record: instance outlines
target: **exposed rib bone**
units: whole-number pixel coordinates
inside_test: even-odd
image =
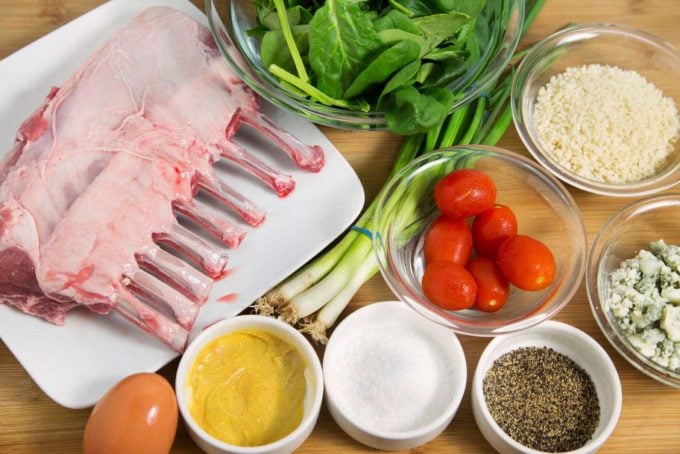
[[[259,112],[242,116],[242,120],[250,126],[261,133],[265,136],[287,154],[296,164],[299,168],[315,172],[320,171],[324,164],[325,160],[323,151],[321,147],[317,145],[311,146],[304,145],[294,136],[280,128],[267,117]]]
[[[185,296],[175,290],[171,287],[144,271],[138,270],[132,278],[128,289],[135,295],[143,299],[160,312],[171,313],[177,321],[179,325],[189,330],[198,312],[199,305],[193,302]]]
[[[295,182],[290,175],[286,175],[272,168],[251,154],[246,149],[233,142],[226,142],[221,154],[225,158],[237,164],[275,190],[279,196],[283,197],[290,193],[295,187]]]
[[[157,248],[142,255],[138,256],[138,262],[142,268],[156,275],[163,281],[174,288],[193,301],[200,305],[204,304],[208,297],[212,283],[211,279],[190,265],[160,248]]]
[[[167,245],[177,251],[201,266],[210,277],[218,278],[222,275],[227,264],[228,259],[227,255],[197,235],[177,223],[170,232],[161,233],[154,235],[154,240],[161,244]]]
[[[119,297],[116,305],[116,309],[129,320],[144,330],[153,335],[168,345],[174,350],[178,352],[182,352],[186,345],[188,338],[188,331],[161,313],[153,309],[138,299],[130,292],[124,288],[120,290]]]
[[[228,185],[218,178],[211,180],[199,176],[198,186],[231,208],[250,225],[255,227],[261,224],[265,220],[266,212],[258,206],[234,190]]]
[[[227,247],[234,248],[238,247],[245,236],[246,232],[224,219],[220,217],[205,205],[195,201],[189,201],[187,202],[175,202],[174,207],[175,211],[184,215],[206,230],[218,239],[222,241]]]

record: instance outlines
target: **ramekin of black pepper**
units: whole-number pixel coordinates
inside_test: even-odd
[[[621,385],[615,366],[603,348],[587,334],[571,326],[556,321],[547,321],[537,326],[520,332],[497,337],[488,344],[478,363],[472,383],[472,402],[474,418],[486,440],[500,453],[525,453],[566,452],[572,454],[586,454],[596,452],[612,433],[620,416],[622,401]]]

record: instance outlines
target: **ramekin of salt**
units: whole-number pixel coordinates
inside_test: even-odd
[[[327,405],[334,420],[349,435],[365,445],[382,450],[399,450],[417,447],[435,438],[449,425],[459,406],[465,389],[467,373],[465,356],[460,343],[452,331],[427,320],[401,302],[384,302],[369,305],[354,312],[337,326],[327,345],[323,360],[323,366]]]

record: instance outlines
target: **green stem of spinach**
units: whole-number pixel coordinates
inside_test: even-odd
[[[277,11],[282,32],[299,77],[306,83],[309,79],[308,74],[296,43],[293,36],[284,2],[284,0],[273,0],[275,6]]]
[[[410,17],[414,16],[413,12],[402,5],[395,0],[389,0],[390,5],[397,10]]]
[[[270,73],[308,95],[313,99],[322,104],[329,106],[336,106],[358,111],[367,112],[370,110],[370,104],[363,102],[351,102],[344,100],[336,99],[329,96],[307,82],[273,63],[268,69]]]

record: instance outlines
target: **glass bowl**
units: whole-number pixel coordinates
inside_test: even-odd
[[[662,91],[664,95],[673,99],[680,110],[680,85],[676,82],[680,76],[680,52],[670,44],[648,33],[613,24],[591,24],[567,28],[547,37],[532,48],[521,63],[514,78],[511,96],[513,118],[520,137],[532,155],[538,162],[561,180],[575,187],[597,194],[624,197],[649,195],[671,187],[680,181],[680,141],[676,142],[674,150],[665,168],[659,170],[654,176],[637,182],[619,184],[603,183],[582,177],[561,165],[544,151],[534,127],[533,120],[534,105],[539,89],[546,85],[553,76],[564,72],[567,68],[593,64],[609,65],[636,71]]]
[[[282,88],[278,80],[265,69],[259,55],[259,39],[247,35],[246,31],[256,26],[256,15],[252,0],[228,0],[222,1],[206,0],[205,5],[210,27],[218,47],[236,74],[251,88],[265,99],[284,109],[295,113],[315,123],[339,128],[381,130],[387,129],[385,117],[382,111],[359,112],[340,108],[326,106],[309,100]],[[458,97],[451,107],[452,112],[485,93],[497,79],[512,56],[518,44],[524,16],[524,0],[508,0],[497,12],[492,2],[488,2],[486,8],[482,13],[496,21],[497,26],[489,31],[478,26],[474,31],[487,53],[493,50],[489,43],[498,40],[499,44],[494,55],[482,55],[479,61],[489,61],[483,68],[480,64],[470,66],[464,75],[447,87]]]
[[[430,153],[412,162],[390,180],[378,198],[374,219],[373,243],[380,269],[387,283],[397,296],[422,315],[459,333],[476,336],[493,336],[517,331],[531,327],[555,315],[568,303],[580,285],[585,268],[586,236],[580,210],[571,196],[561,183],[531,160],[506,150],[478,145],[447,148]],[[455,311],[447,311],[429,301],[422,291],[421,282],[424,269],[423,244],[424,233],[428,226],[439,214],[432,197],[433,186],[447,173],[458,168],[472,168],[482,171],[492,178],[497,188],[497,203],[509,206],[517,216],[519,233],[532,236],[546,244],[555,256],[557,271],[553,283],[545,289],[537,292],[522,291],[512,286],[508,300],[504,307],[492,314],[470,309]]]
[[[653,196],[630,204],[621,210],[602,226],[594,241],[588,256],[587,264],[586,285],[588,296],[593,314],[600,328],[610,343],[629,363],[642,372],[662,383],[675,387],[680,389],[680,374],[658,365],[638,352],[623,335],[610,311],[605,308],[604,303],[609,297],[611,290],[607,277],[610,272],[618,268],[622,261],[634,257],[640,249],[649,249],[649,242],[664,239],[667,244],[680,244],[680,193]]]

